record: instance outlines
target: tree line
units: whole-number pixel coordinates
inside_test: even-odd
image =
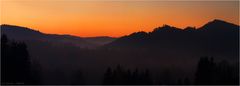
[[[213,58],[214,57],[201,57],[198,63],[197,72],[196,70],[195,84],[206,85],[217,85],[215,84],[224,85],[234,85],[239,84],[239,67],[235,67],[230,65],[228,61],[224,60],[218,63],[215,62]]]
[[[109,67],[106,71],[104,75],[103,84],[106,85],[144,85],[153,84],[151,78],[149,71],[149,70],[139,71],[141,70],[135,69],[134,71],[128,70],[130,69],[125,69],[119,65],[117,67],[113,69]]]
[[[198,62],[198,63],[195,75],[195,79],[191,81],[190,81],[188,77],[184,77],[177,80],[175,76],[175,79],[166,79],[171,77],[170,73],[170,70],[163,74],[168,77],[162,77],[165,79],[160,79],[162,80],[155,82],[148,70],[141,72],[137,69],[135,71],[125,70],[124,69],[124,68],[118,65],[115,69],[109,68],[106,70],[103,81],[103,84],[110,85],[114,85],[118,84],[123,85],[133,85],[131,84],[138,85],[149,85],[153,84],[168,85],[188,85],[192,84],[199,85],[238,85],[239,83],[239,71],[238,66],[236,67],[231,65],[228,61],[224,60],[220,62],[215,62],[213,58],[214,57],[201,57]]]

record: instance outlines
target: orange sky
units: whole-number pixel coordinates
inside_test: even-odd
[[[184,28],[187,26],[194,26],[199,27],[211,20],[216,19],[222,19],[232,23],[239,24],[239,2],[215,1],[216,2],[210,1],[162,1],[133,1],[109,0],[101,1],[93,0],[89,1],[83,0],[1,0],[0,4],[1,8],[0,21],[1,24],[7,24],[23,26],[35,29],[45,33],[64,34],[68,34],[85,37],[94,36],[110,36],[117,37],[130,34],[130,33],[138,31],[152,31],[156,27],[166,24],[182,28]]]

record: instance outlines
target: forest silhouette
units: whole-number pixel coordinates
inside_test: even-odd
[[[189,27],[183,30],[178,28],[167,25],[156,28],[151,32],[136,32],[119,38],[99,37],[89,39],[89,38],[78,37],[67,35],[46,34],[28,28],[10,25],[1,25],[1,84],[4,85],[100,85],[98,84],[107,85],[239,85],[239,37],[239,26],[220,20],[214,20],[199,28]]]
[[[38,82],[40,78],[39,77],[38,70],[35,69],[34,65],[32,65],[28,52],[26,43],[20,42],[9,41],[6,35],[2,35],[1,38],[1,70],[2,68],[1,75],[1,83],[4,84],[40,84],[40,82]]]

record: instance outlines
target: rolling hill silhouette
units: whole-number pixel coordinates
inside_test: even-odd
[[[84,48],[96,48],[96,47],[110,42],[114,40],[114,38],[108,37],[89,38],[77,37],[78,36],[66,35],[50,34],[46,34],[29,28],[17,26],[12,25],[8,25],[4,24],[5,25],[1,25],[1,32],[2,34],[6,34],[9,38],[16,40],[25,41],[35,41],[46,42],[52,44],[66,45],[70,45],[79,47]],[[94,42],[94,40],[99,40],[96,42]]]

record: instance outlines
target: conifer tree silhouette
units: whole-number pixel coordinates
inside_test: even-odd
[[[1,37],[1,66],[2,70],[1,75],[2,75],[1,79],[1,83],[4,84],[39,84],[39,81],[36,79],[40,77],[37,77],[37,75],[33,75],[38,73],[33,73],[33,71],[31,67],[31,63],[30,60],[29,55],[26,44],[24,43],[20,43],[9,41],[6,35],[3,34]]]

